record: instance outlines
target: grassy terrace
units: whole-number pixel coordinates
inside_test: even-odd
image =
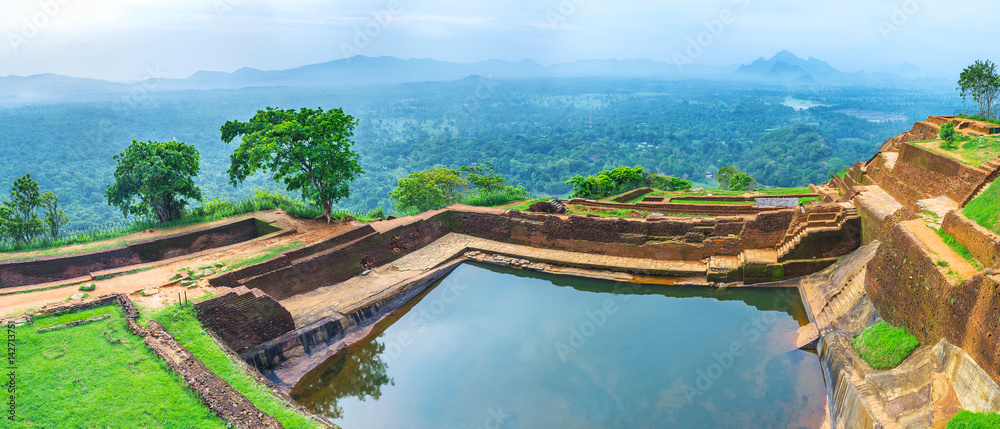
[[[170,427],[225,428],[227,424],[205,407],[179,376],[144,346],[142,339],[131,334],[126,327],[125,318],[117,306],[112,305],[79,312],[38,318],[35,325],[26,325],[16,328],[16,370],[17,377],[16,418],[14,422],[3,420],[14,428],[78,427],[82,428],[111,427],[160,428],[168,421]],[[53,326],[107,314],[107,319],[45,332],[37,332],[39,327]],[[8,399],[6,393],[0,396],[6,406]]]
[[[986,190],[983,194],[969,202],[962,212],[965,216],[987,229],[1000,234],[1000,222],[997,221],[1000,216],[1000,181],[994,181]]]
[[[25,244],[0,242],[0,261],[33,257],[79,253],[99,250],[122,245],[148,238],[121,239],[126,236],[149,229],[162,229],[162,235],[170,234],[183,227],[201,223],[206,223],[257,211],[280,209],[297,218],[310,219],[322,214],[322,210],[277,193],[259,192],[252,197],[238,202],[218,201],[210,201],[189,211],[183,219],[165,223],[143,220],[125,223],[109,228],[94,229],[71,234],[56,240],[41,238]],[[362,222],[370,222],[376,217],[383,217],[382,210],[378,209],[366,214],[343,211],[333,211],[334,217],[341,219],[349,215]],[[94,244],[70,250],[63,249],[64,246]]]
[[[955,148],[950,149],[942,147],[943,140],[934,140],[910,143],[912,144],[933,151],[974,167],[979,167],[985,163],[1000,157],[1000,138],[996,137],[984,137],[980,138],[973,138],[957,142]]]
[[[262,411],[276,418],[287,429],[305,428],[319,428],[321,425],[299,413],[283,400],[275,395],[265,386],[258,383],[241,369],[241,363],[234,362],[204,330],[200,322],[196,319],[192,308],[175,305],[155,311],[142,310],[141,323],[145,325],[150,320],[157,320],[182,345],[216,374],[249,399]]]

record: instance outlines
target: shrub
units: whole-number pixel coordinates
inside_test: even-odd
[[[93,291],[97,288],[95,283],[89,283],[87,284],[82,285],[79,287],[79,291],[84,291],[86,292]]]
[[[941,146],[949,149],[954,147],[953,145],[956,137],[956,133],[953,122],[950,121],[940,127],[939,136],[940,140],[941,138],[946,143]]]
[[[507,186],[503,189],[498,191],[480,191],[468,197],[464,202],[466,204],[476,206],[490,207],[508,204],[514,202],[523,200],[527,198],[527,191],[522,187],[517,187]]]
[[[967,410],[962,410],[957,414],[948,422],[947,429],[983,429],[1000,427],[1000,414],[996,413],[974,413]]]
[[[911,334],[902,328],[895,328],[883,321],[866,328],[862,333],[854,338],[851,342],[857,354],[874,369],[889,369],[895,367],[919,345],[919,341]]]

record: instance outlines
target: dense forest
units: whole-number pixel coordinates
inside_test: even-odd
[[[112,159],[134,140],[182,141],[199,148],[202,166],[197,182],[207,198],[242,198],[257,188],[279,189],[266,175],[258,174],[234,189],[225,173],[236,143],[224,144],[219,129],[228,120],[246,120],[262,108],[340,107],[360,120],[354,138],[365,172],[351,187],[351,197],[339,203],[340,208],[363,212],[379,206],[391,210],[388,194],[406,174],[435,166],[453,167],[491,161],[514,186],[525,186],[531,195],[566,196],[573,188],[564,182],[576,174],[588,175],[624,164],[693,180],[698,187],[715,185],[706,175],[734,163],[766,186],[797,186],[825,181],[830,173],[871,156],[885,139],[910,128],[913,122],[932,114],[950,113],[960,102],[953,90],[836,87],[821,89],[801,89],[740,83],[627,79],[570,78],[500,81],[474,75],[460,81],[311,89],[274,87],[231,90],[151,92],[121,100],[0,106],[0,187],[6,188],[14,179],[30,172],[44,190],[57,193],[70,219],[68,230],[122,220],[122,214],[107,204],[103,193],[112,180],[115,163]],[[872,123],[841,112],[846,109],[883,112],[907,119]],[[800,111],[782,104],[793,98],[822,104]]]

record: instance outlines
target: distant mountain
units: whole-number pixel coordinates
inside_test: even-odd
[[[781,51],[769,59],[760,58],[749,64],[742,65],[732,74],[738,79],[797,85],[870,85],[874,86],[923,85],[941,85],[939,79],[949,77],[938,73],[924,71],[911,64],[905,64],[884,67],[873,73],[862,71],[850,73],[842,72],[824,61],[811,57],[803,59],[788,51]]]
[[[678,65],[649,59],[609,59],[585,60],[544,66],[532,60],[511,61],[491,60],[472,63],[459,63],[425,59],[402,59],[384,56],[376,57],[358,56],[283,70],[267,71],[244,67],[233,72],[200,71],[181,79],[152,79],[130,84],[46,74],[24,77],[16,76],[0,77],[0,104],[18,104],[44,102],[52,100],[69,101],[104,99],[128,101],[149,92],[188,90],[235,89],[250,87],[318,87],[390,84],[432,81],[454,81],[473,76],[499,80],[541,78],[581,77],[640,78],[670,80],[701,79],[757,81],[770,84],[784,84],[796,86],[831,85],[867,85],[886,86],[941,85],[939,74],[925,72],[909,64],[882,67],[877,73],[858,72],[845,74],[824,61],[814,58],[802,59],[787,51],[781,51],[769,59],[762,58],[740,66]]]

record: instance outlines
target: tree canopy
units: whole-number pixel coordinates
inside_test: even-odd
[[[429,210],[439,209],[461,201],[465,190],[468,189],[469,183],[462,175],[459,170],[442,167],[437,167],[412,173],[405,178],[399,179],[397,188],[390,193],[390,198],[395,201],[394,205],[399,213],[414,214]]]
[[[36,210],[42,203],[42,196],[39,190],[39,184],[31,178],[29,173],[15,180],[10,190],[11,199],[4,202],[0,210],[0,234],[18,243],[27,243],[45,231],[43,221],[38,217]]]
[[[228,121],[221,127],[222,139],[227,144],[237,137],[241,137],[241,143],[230,157],[231,163],[228,172],[231,184],[238,185],[259,170],[270,171],[275,181],[282,181],[288,191],[301,191],[303,198],[323,208],[325,213],[319,217],[331,221],[333,203],[350,196],[349,184],[363,173],[358,154],[351,150],[353,133],[358,121],[339,108],[327,111],[307,108],[283,110],[269,107],[260,111],[248,122]]]
[[[184,209],[188,202],[185,198],[201,201],[202,195],[201,190],[193,182],[200,169],[200,155],[196,147],[179,142],[160,142],[156,141],[142,142],[134,140],[121,154],[115,155],[113,159],[118,162],[114,175],[115,182],[107,187],[105,195],[109,204],[120,208],[124,215],[152,216],[162,222],[178,219],[183,215]]]
[[[971,65],[965,68],[960,75],[958,83],[963,98],[971,98],[980,107],[980,114],[988,118],[993,118],[994,113],[993,106],[997,99],[998,92],[1000,92],[1000,75],[998,75],[995,64],[989,60],[981,61],[977,60]]]
[[[615,193],[633,189],[642,185],[644,182],[643,167],[634,167],[620,166],[613,169],[600,171],[595,176],[587,176],[575,175],[565,182],[574,186],[570,198],[584,198],[599,199]]]

